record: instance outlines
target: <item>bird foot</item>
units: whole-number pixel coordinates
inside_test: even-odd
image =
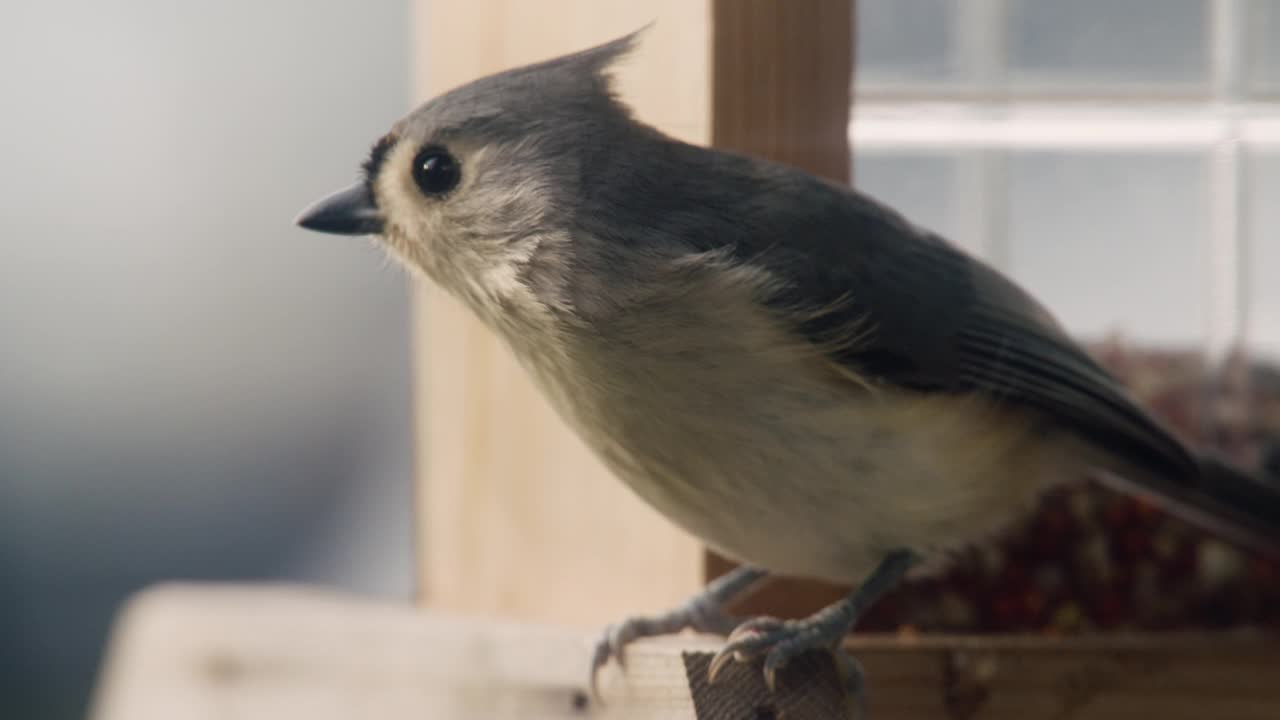
[[[713,657],[708,670],[708,680],[714,683],[721,671],[731,662],[748,662],[764,656],[763,669],[766,683],[771,691],[776,691],[778,671],[797,657],[811,650],[825,650],[834,654],[841,652],[839,644],[848,632],[848,622],[843,618],[829,618],[821,614],[802,620],[782,620],[771,617],[758,617],[740,624],[728,638],[726,645]]]
[[[714,683],[721,672],[730,662],[751,662],[763,656],[763,671],[765,682],[771,692],[777,692],[777,673],[801,655],[814,650],[825,650],[831,654],[852,708],[852,717],[866,718],[865,674],[860,662],[840,646],[849,629],[848,624],[844,619],[820,615],[801,620],[782,620],[771,617],[759,617],[740,624],[730,635],[726,644],[712,659],[708,668],[708,681]]]
[[[678,633],[686,629],[709,634],[728,635],[740,621],[721,611],[715,598],[700,594],[671,611],[655,616],[639,616],[628,618],[607,628],[595,645],[590,674],[592,696],[599,697],[597,681],[598,672],[611,658],[616,660],[620,667],[625,667],[624,651],[627,646],[636,640]]]
[[[708,681],[714,683],[721,671],[731,662],[750,662],[763,656],[764,679],[770,691],[777,692],[777,672],[808,651],[825,650],[833,656],[856,717],[866,718],[866,696],[863,670],[858,662],[841,648],[841,642],[852,629],[863,612],[901,579],[915,561],[915,555],[906,549],[888,552],[870,575],[849,595],[806,618],[798,620],[783,620],[767,616],[755,618],[739,624],[728,637],[726,645],[713,657],[708,667]]]

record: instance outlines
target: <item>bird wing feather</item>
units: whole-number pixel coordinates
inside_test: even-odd
[[[738,253],[760,253],[756,259],[781,276],[781,288],[771,300],[779,308],[824,308],[796,322],[800,333],[827,348],[837,363],[874,382],[935,392],[979,393],[1001,402],[1034,408],[1096,444],[1177,483],[1192,482],[1199,474],[1192,453],[1140,407],[1124,388],[1067,335],[1049,313],[1013,281],[930,232],[917,228],[892,210],[862,194],[820,184],[817,191],[831,196],[816,202],[792,204],[769,203],[771,213],[807,213],[803,222],[774,217],[760,226],[807,227],[808,233],[789,236],[785,244],[745,244]],[[856,332],[858,341],[841,341]]]
[[[876,383],[928,392],[975,393],[1012,406],[1031,408],[1118,460],[1109,470],[1128,473],[1126,477],[1110,477],[1122,488],[1162,500],[1170,509],[1236,539],[1272,550],[1280,549],[1280,490],[1195,454],[1139,405],[1127,390],[1066,333],[1049,312],[1011,279],[868,196],[833,184],[790,177],[742,215],[745,232],[728,245],[740,259],[768,268],[781,281],[768,302],[794,321],[797,332],[822,347],[847,374]],[[785,243],[765,239],[786,236]]]

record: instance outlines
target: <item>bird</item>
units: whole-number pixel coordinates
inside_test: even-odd
[[[590,679],[636,639],[691,630],[728,636],[708,668],[711,682],[732,662],[757,662],[771,689],[786,664],[811,649],[833,653],[852,693],[865,694],[863,670],[840,646],[868,608],[910,574],[935,572],[964,548],[996,535],[1032,510],[1046,489],[1088,472],[1247,544],[1273,551],[1280,545],[1280,492],[1207,452],[1191,449],[1150,414],[1074,340],[1050,311],[1008,276],[865,192],[763,159],[676,140],[638,119],[615,89],[616,68],[637,46],[646,28],[585,49],[493,74],[448,90],[411,110],[371,147],[359,181],[306,207],[295,222],[310,231],[372,236],[411,273],[451,293],[503,341],[564,421],[632,492],[678,526],[739,565],[678,607],[622,620],[604,629],[591,663]],[[733,617],[725,606],[770,576],[812,578],[852,586],[847,596],[806,618]]]

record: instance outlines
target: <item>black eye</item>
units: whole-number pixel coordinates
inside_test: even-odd
[[[413,169],[413,178],[420,189],[425,195],[432,196],[442,195],[455,187],[460,180],[460,167],[455,158],[441,147],[426,147],[418,153],[414,160]]]

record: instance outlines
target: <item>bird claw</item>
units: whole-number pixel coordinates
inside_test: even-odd
[[[771,617],[760,617],[745,622],[738,626],[729,637],[725,645],[712,659],[708,668],[708,682],[713,683],[730,662],[747,662],[764,656],[762,671],[765,682],[771,692],[777,692],[777,673],[800,655],[815,649],[830,651],[836,660],[846,687],[852,695],[860,697],[863,690],[863,674],[860,664],[838,646],[844,635],[843,628],[834,628],[812,620],[794,620],[786,621]]]
[[[599,702],[601,698],[599,691],[598,678],[599,670],[606,665],[611,658],[615,658],[621,667],[625,667],[625,662],[622,650],[624,645],[615,643],[618,625],[609,625],[595,644],[593,652],[589,674],[590,692],[592,699]]]
[[[725,645],[712,659],[708,668],[708,681],[714,683],[724,668],[731,662],[748,662],[766,651],[785,634],[788,623],[773,617],[759,617],[747,621],[738,626],[728,637]],[[773,682],[766,670],[766,680],[772,689]]]
[[[852,704],[852,717],[858,720],[865,720],[868,716],[865,672],[861,664],[857,659],[842,648],[837,646],[833,653],[846,695]]]
[[[590,672],[590,689],[593,699],[600,701],[598,682],[599,671],[612,659],[616,660],[620,668],[626,669],[625,652],[627,646],[639,639],[677,633],[687,629],[703,633],[722,635],[728,634],[738,622],[724,613],[710,602],[698,597],[676,609],[662,615],[651,617],[631,617],[607,627],[595,645]]]

